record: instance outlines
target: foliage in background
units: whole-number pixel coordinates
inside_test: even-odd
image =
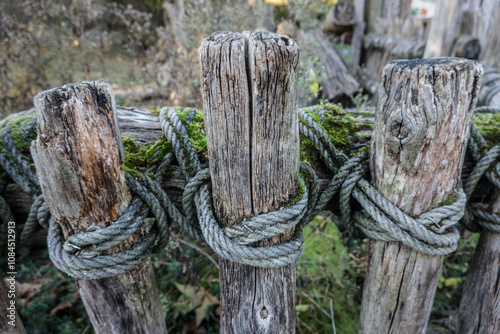
[[[187,0],[181,1],[145,0],[38,0],[0,1],[0,83],[0,116],[29,108],[34,95],[43,90],[78,81],[104,79],[113,85],[118,104],[125,105],[137,104],[155,107],[166,105],[180,105],[200,108],[202,104],[199,89],[199,71],[198,48],[203,39],[215,31],[238,31],[262,29],[273,31],[281,20],[287,19],[303,29],[318,28],[332,1],[322,0],[288,0],[286,6],[273,7],[260,0]],[[303,101],[315,101],[320,91],[318,83],[322,72],[315,59],[303,52],[300,59],[300,90]]]

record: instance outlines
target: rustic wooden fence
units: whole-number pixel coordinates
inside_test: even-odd
[[[370,237],[370,261],[364,288],[359,333],[425,333],[444,254],[454,251],[459,235],[455,225],[463,215],[466,195],[461,191],[460,180],[471,123],[483,71],[477,62],[454,58],[445,58],[391,62],[383,71],[369,157],[351,152],[339,152],[325,136],[320,121],[314,121],[305,109],[297,113],[296,98],[298,47],[288,36],[265,32],[249,33],[214,33],[200,46],[201,83],[209,165],[207,170],[199,160],[175,108],[163,108],[159,118],[147,112],[116,107],[111,86],[103,82],[81,82],[43,92],[35,98],[37,138],[30,146],[37,176],[26,163],[31,158],[18,150],[12,140],[13,118],[2,121],[1,139],[6,153],[0,156],[0,164],[19,187],[5,187],[2,195],[14,211],[22,207],[27,215],[49,224],[49,250],[54,264],[74,277],[96,333],[166,333],[165,320],[148,254],[168,240],[168,222],[174,222],[209,244],[220,255],[221,311],[221,333],[293,333],[295,329],[295,263],[302,246],[301,227],[323,208],[337,212],[349,227]],[[500,331],[498,286],[498,233],[484,231],[466,285],[458,333],[494,333]],[[173,147],[154,172],[156,179],[142,173],[125,173],[121,133],[127,133],[143,142],[156,142],[164,134]],[[315,143],[324,162],[316,173],[299,161],[299,133]],[[169,179],[162,179],[164,168],[175,154],[179,165],[170,167]],[[498,214],[497,194],[486,211]],[[153,227],[144,222],[148,212],[157,219]],[[29,214],[26,210],[31,197],[36,199]],[[34,117],[32,110],[21,115],[28,120]],[[54,220],[47,223],[47,206]],[[486,300],[487,308],[473,307]],[[365,180],[368,169],[372,183]]]

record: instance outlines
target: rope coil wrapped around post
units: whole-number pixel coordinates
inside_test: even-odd
[[[252,248],[252,243],[269,238],[295,227],[302,227],[309,223],[338,192],[340,200],[341,218],[350,229],[362,231],[371,238],[388,241],[399,241],[421,252],[435,255],[452,253],[455,249],[460,235],[455,226],[463,215],[467,196],[459,189],[454,203],[433,209],[416,218],[408,216],[382,196],[363,178],[366,173],[366,156],[359,155],[349,159],[330,142],[321,125],[311,118],[312,109],[299,109],[299,132],[314,143],[328,168],[333,172],[334,176],[325,190],[320,195],[317,175],[306,163],[301,163],[301,175],[296,197],[285,208],[253,217],[247,217],[231,227],[221,228],[214,217],[210,190],[209,173],[203,166],[196,151],[190,141],[185,127],[196,115],[196,109],[190,109],[183,124],[175,108],[164,108],[160,111],[160,121],[166,139],[171,143],[175,157],[188,183],[183,194],[183,214],[177,209],[159,184],[164,172],[172,162],[172,154],[167,154],[158,166],[147,171],[154,173],[156,180],[145,174],[127,175],[127,183],[136,196],[121,217],[109,227],[72,235],[65,241],[60,226],[50,221],[48,245],[52,261],[58,268],[72,276],[89,279],[114,276],[132,269],[151,253],[162,249],[168,242],[168,229],[170,221],[175,222],[194,238],[206,241],[216,253],[235,262],[262,267],[279,267],[295,262],[303,252],[303,236],[300,228],[288,243]],[[4,121],[1,136],[5,150],[12,156],[19,155],[12,163],[2,151],[0,162],[10,177],[28,190],[37,189],[36,176],[30,168],[30,158],[19,153],[10,138],[12,121]],[[150,210],[157,221],[137,245],[124,252],[102,255],[106,251],[125,240],[143,225]],[[30,220],[47,225],[49,213],[39,193],[35,191],[36,196],[30,214]],[[363,210],[352,210],[353,197]],[[325,111],[320,108],[318,112],[320,117]],[[37,128],[30,124],[30,132]]]

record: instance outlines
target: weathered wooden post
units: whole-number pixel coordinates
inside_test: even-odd
[[[31,151],[37,170],[37,175],[46,201],[56,222],[60,224],[66,237],[73,234],[86,231],[88,227],[95,225],[103,228],[113,223],[121,214],[130,202],[131,196],[125,181],[123,166],[124,156],[119,129],[117,124],[115,99],[110,85],[101,81],[67,85],[44,92],[35,97],[38,134],[37,140],[33,142]],[[126,273],[110,278],[89,280],[77,279],[76,283],[96,333],[166,333],[166,327],[151,262],[147,259],[136,268]],[[138,241],[138,236],[134,234],[130,239],[118,246],[116,250],[123,250]]]
[[[456,58],[438,58],[426,60],[393,61],[385,67],[380,88],[371,150],[370,167],[373,184],[385,197],[409,215],[418,215],[435,207],[451,197],[455,196],[462,166],[472,117],[483,68],[475,62]],[[432,256],[420,253],[400,243],[371,240],[369,265],[364,287],[359,333],[424,333],[426,328],[444,256]]]
[[[465,284],[460,305],[459,318],[457,329],[457,333],[467,333],[471,334],[488,333],[492,334],[500,332],[500,274],[499,270],[500,266],[500,233],[485,231],[481,233],[479,241],[473,257],[471,261],[469,270]],[[490,210],[493,213],[500,214],[500,194],[497,190],[491,201]]]
[[[242,217],[255,215],[278,209],[289,201],[296,194],[299,169],[299,140],[296,98],[298,51],[296,43],[285,35],[261,32],[239,34],[219,31],[204,40],[199,50],[202,71],[201,82],[210,166],[214,206],[220,224],[230,225]],[[240,264],[221,258],[220,264],[221,314],[221,333],[295,333],[295,264],[276,269],[259,268]],[[287,240],[294,232],[290,232],[259,243],[263,245]]]
[[[464,286],[460,306],[457,333],[500,333],[500,235],[498,225],[492,223],[490,226],[486,225],[486,227],[497,227],[490,230],[485,228],[481,233],[475,252],[470,262],[470,266]],[[492,216],[492,221],[497,221],[500,214],[500,190],[494,186],[494,191],[489,195],[480,189],[476,190],[487,202],[486,207],[480,208],[484,213]],[[496,171],[493,175],[498,175],[500,168],[498,160],[493,160],[491,168]],[[472,222],[478,224],[483,217],[478,214]],[[498,152],[497,148],[492,148],[492,152]],[[494,215],[497,216],[495,220]]]

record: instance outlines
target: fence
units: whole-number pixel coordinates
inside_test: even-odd
[[[3,148],[0,163],[8,176],[33,198],[22,240],[38,222],[49,229],[48,246],[51,259],[58,268],[75,278],[96,333],[163,333],[166,329],[149,255],[167,245],[169,224],[175,223],[195,238],[207,242],[220,257],[221,333],[291,333],[295,331],[295,261],[303,250],[302,228],[322,209],[334,209],[353,233],[368,235],[371,253],[364,291],[359,333],[423,333],[426,328],[444,254],[454,251],[459,238],[457,225],[468,205],[466,218],[476,217],[488,230],[496,229],[498,203],[474,205],[476,184],[483,174],[498,187],[498,146],[489,151],[478,131],[472,130],[472,161],[476,164],[462,190],[460,178],[483,70],[477,62],[454,58],[394,61],[384,68],[374,123],[360,126],[373,126],[372,147],[342,152],[331,141],[335,129],[325,129],[322,123],[333,111],[315,107],[296,110],[296,73],[298,50],[294,41],[283,35],[262,32],[254,33],[214,33],[200,46],[201,82],[208,159],[202,155],[204,139],[192,137],[200,134],[202,113],[190,108],[163,108],[158,118],[147,112],[116,107],[111,86],[101,81],[72,84],[41,93],[35,99],[35,109],[7,118],[0,123]],[[477,295],[495,305],[497,298],[486,281],[472,286],[484,293],[466,293],[459,327],[473,326],[483,332],[497,332],[500,326],[493,307],[487,310],[467,309]],[[141,142],[157,141],[147,153],[150,163],[146,171],[126,169],[120,131],[132,134]],[[331,179],[319,179],[315,170],[299,160],[299,136],[316,148],[323,174]],[[498,256],[496,243],[484,241],[476,256],[477,269],[468,276],[485,271],[498,278],[496,269],[483,264]],[[163,190],[174,184],[183,188],[182,195]],[[494,240],[496,232],[484,232],[484,239]],[[165,171],[178,165],[177,172],[165,177]],[[459,333],[473,333],[475,329],[459,329]],[[473,323],[466,320],[481,312]],[[148,216],[156,218],[151,225]]]

